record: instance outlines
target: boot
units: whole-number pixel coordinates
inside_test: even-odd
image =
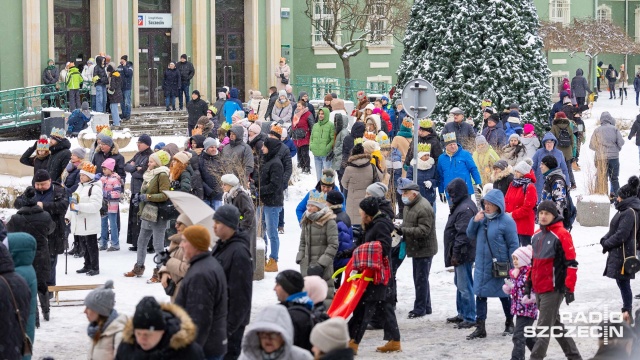
[[[502,334],[502,336],[509,336],[513,335],[514,331],[514,326],[513,319],[511,318],[505,321],[505,329]]]
[[[280,234],[284,234],[284,227],[278,227],[278,233]]]
[[[145,268],[145,266],[144,265],[140,266],[137,264],[135,264],[133,270],[132,270],[129,272],[124,273],[124,276],[127,277],[140,277],[144,274]]]
[[[446,320],[447,323],[459,323],[463,322],[463,320],[460,316],[456,315],[456,316],[448,318]]]
[[[154,268],[152,277],[148,280],[147,281],[148,284],[159,283],[161,282],[159,277],[158,274],[159,269],[157,267],[155,268]]]
[[[137,252],[137,246],[132,246],[128,248],[129,250],[130,251]]]
[[[582,170],[581,169],[577,162],[573,162],[572,165],[572,169],[574,172],[578,172]]]
[[[478,338],[486,338],[485,321],[483,320],[477,320],[477,326],[475,331],[467,337],[467,340],[472,340]]]
[[[273,258],[269,258],[265,265],[264,271],[267,272],[278,272],[278,270],[277,261],[274,259]]]
[[[386,353],[393,352],[401,352],[402,350],[400,341],[396,341],[390,340],[384,346],[376,348],[377,353],[378,352]]]
[[[356,344],[353,339],[351,339],[348,344],[349,346],[352,350],[354,355],[356,355],[358,354],[358,350],[359,344]]]
[[[74,255],[78,252],[79,248],[79,241],[74,240],[73,245],[73,249],[70,251],[68,251],[68,255]]]

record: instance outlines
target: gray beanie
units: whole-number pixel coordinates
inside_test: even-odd
[[[83,148],[76,148],[71,151],[72,155],[74,155],[80,159],[84,159],[86,155],[86,150]]]
[[[475,138],[476,146],[478,145],[485,144],[485,145],[488,144],[488,143],[486,139],[483,135],[480,135]]]
[[[377,182],[370,185],[366,188],[366,193],[370,194],[373,197],[380,198],[384,198],[386,193],[388,190],[387,186],[380,182]]]
[[[204,141],[203,146],[204,144],[204,149],[205,151],[211,147],[213,146],[214,147],[218,148],[219,144],[220,146],[218,139],[207,137]]]
[[[100,315],[107,317],[111,314],[115,304],[115,293],[113,290],[113,280],[107,280],[103,287],[99,287],[90,292],[86,297],[84,301],[84,305],[94,311]]]
[[[98,134],[98,138],[102,144],[105,144],[111,147],[113,147],[114,143],[112,138],[107,135],[103,134]]]
[[[238,209],[234,206],[229,204],[226,204],[219,207],[215,212],[213,216],[213,220],[223,224],[227,226],[232,229],[237,230],[238,228],[240,217],[240,213]]]
[[[348,348],[349,336],[347,324],[346,320],[340,317],[335,317],[317,324],[312,330],[310,336],[310,341],[312,345],[318,348],[321,352],[326,354],[335,350]]]
[[[532,160],[528,158],[523,161],[519,162],[513,169],[518,172],[524,175],[529,174],[532,168]]]

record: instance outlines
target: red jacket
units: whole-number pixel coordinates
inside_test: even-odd
[[[513,181],[509,186],[505,198],[506,212],[511,213],[512,217],[516,223],[518,235],[526,235],[530,236],[534,234],[535,222],[535,217],[534,208],[537,203],[537,192],[535,186],[536,178],[532,169],[528,174],[524,175],[525,178],[531,179],[531,183],[527,185],[517,187],[513,185]],[[526,188],[526,196],[525,193],[525,186]]]
[[[532,259],[532,268],[529,277],[532,287],[533,292],[539,294],[553,291],[566,292],[574,292],[577,278],[577,267],[576,254],[571,235],[563,226],[562,217],[558,217],[552,224],[546,226],[542,226],[535,234],[532,239],[533,256]]]
[[[372,114],[378,114],[380,117],[385,123],[387,127],[387,131],[385,132],[389,133],[393,129],[392,124],[390,120],[390,116],[387,112],[382,109],[375,108],[372,112]]]
[[[293,139],[292,135],[295,129],[301,129],[305,130],[306,134],[304,138],[297,140],[293,140],[295,146],[298,148],[302,146],[308,146],[310,142],[310,131],[309,126],[308,119],[311,114],[309,111],[306,111],[300,118],[299,122],[291,127],[291,133],[287,135]]]

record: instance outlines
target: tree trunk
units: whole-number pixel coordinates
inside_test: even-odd
[[[592,75],[592,70],[594,57],[589,57],[589,58],[588,67],[589,65],[588,73],[588,77],[587,77],[590,87],[592,87],[592,89],[595,85],[595,83],[591,81],[593,80]],[[589,93],[590,90],[591,89],[587,89]]]
[[[341,53],[339,55],[342,61],[344,73],[345,83],[345,93],[342,97],[347,100],[351,100],[350,89],[351,91],[351,86],[350,82],[351,76],[350,61],[350,57],[343,57]]]

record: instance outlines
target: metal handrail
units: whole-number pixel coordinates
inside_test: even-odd
[[[367,81],[351,79],[328,77],[321,77],[310,75],[295,75],[295,81],[292,85],[296,91],[306,91],[311,99],[322,99],[326,94],[335,93],[341,98],[348,100],[357,101],[357,92],[362,90],[367,94],[388,94],[393,85],[383,81]]]

